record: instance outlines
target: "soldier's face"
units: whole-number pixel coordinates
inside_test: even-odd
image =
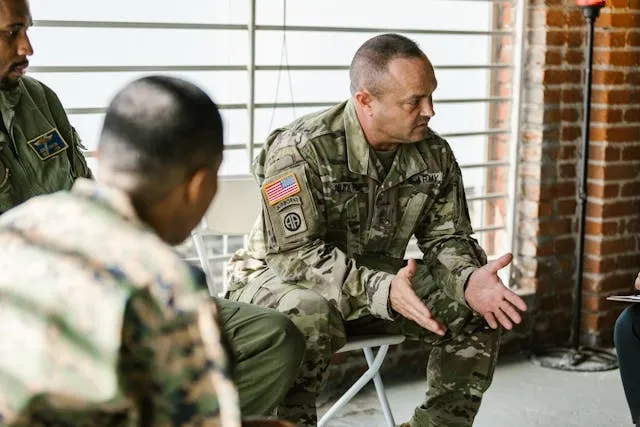
[[[26,0],[0,0],[0,90],[5,90],[13,88],[18,84],[19,78],[23,76],[28,66],[28,62],[27,57],[33,54],[33,50],[27,34],[27,29],[31,26],[32,22],[29,6]]]
[[[386,136],[387,142],[402,143],[411,143],[423,140],[428,132],[428,123],[435,114],[432,97],[437,85],[433,67],[425,56],[424,58],[397,58],[390,61],[387,68],[388,72],[381,85],[381,92],[372,103],[373,124],[379,133]]]

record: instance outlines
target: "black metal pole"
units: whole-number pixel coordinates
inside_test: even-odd
[[[581,338],[581,322],[584,258],[585,225],[586,221],[588,169],[590,130],[591,96],[592,74],[593,46],[594,23],[599,14],[600,7],[587,7],[583,8],[588,27],[586,45],[586,60],[583,108],[584,114],[582,129],[583,140],[582,145],[582,155],[580,171],[580,182],[578,198],[579,212],[577,255],[577,279],[575,284],[572,315],[573,319],[570,342],[572,348],[577,350],[580,346]]]

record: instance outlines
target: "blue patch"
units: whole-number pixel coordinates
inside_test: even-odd
[[[27,142],[27,143],[35,152],[41,160],[45,160],[54,156],[68,148],[68,145],[56,128],[54,128],[46,133]]]

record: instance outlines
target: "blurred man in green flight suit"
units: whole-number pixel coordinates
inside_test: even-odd
[[[80,150],[82,146],[77,133],[71,125],[57,96],[50,88],[38,81],[24,75],[29,63],[27,58],[34,53],[27,32],[32,23],[29,7],[25,0],[1,0],[0,5],[0,111],[2,118],[0,122],[0,214],[34,196],[69,189],[77,177],[91,178],[92,174]]]

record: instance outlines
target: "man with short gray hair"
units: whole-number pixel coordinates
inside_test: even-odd
[[[438,86],[432,64],[416,43],[398,34],[383,34],[366,41],[357,51],[350,67],[351,99],[322,112],[307,115],[273,132],[255,162],[254,171],[262,190],[263,205],[262,216],[253,230],[249,250],[237,252],[230,262],[230,299],[276,308],[290,317],[306,337],[307,347],[300,375],[279,409],[279,415],[307,427],[317,424],[315,400],[327,378],[327,368],[333,353],[346,343],[347,336],[398,332],[432,347],[427,368],[428,389],[425,402],[417,408],[408,426],[471,426],[484,393],[490,385],[497,358],[501,326],[510,329],[522,320],[518,311],[527,309],[522,299],[503,285],[496,272],[510,263],[511,253],[487,264],[486,255],[473,237],[461,173],[449,144],[427,126],[434,114],[432,95]],[[424,257],[421,261],[403,259],[410,237],[415,236]]]

